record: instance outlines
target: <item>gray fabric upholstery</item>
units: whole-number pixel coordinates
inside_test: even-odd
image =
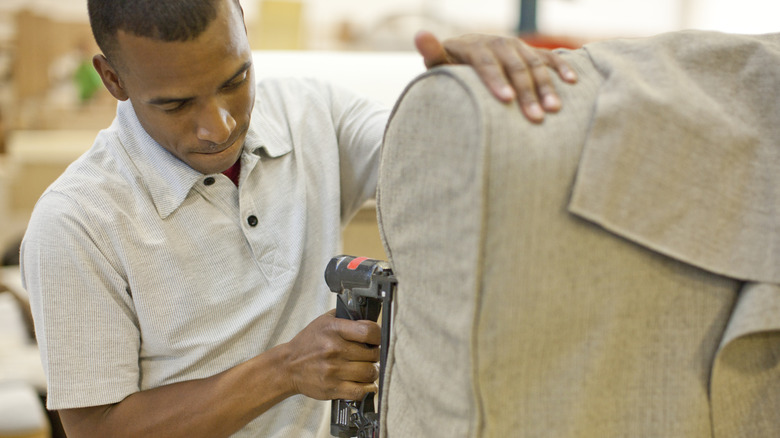
[[[780,223],[777,219],[780,206],[780,100],[780,34],[750,36],[690,31],[666,34],[646,39],[608,41],[587,46],[586,50],[605,79],[597,104],[572,199],[572,211],[653,249],[722,274],[751,281],[780,283]]]
[[[381,422],[385,437],[668,437],[771,437],[780,427],[780,336],[772,328],[780,316],[780,307],[774,307],[780,290],[773,284],[748,283],[706,270],[707,266],[661,254],[645,242],[616,233],[570,212],[569,206],[583,160],[592,147],[589,136],[609,81],[587,49],[562,53],[581,76],[577,86],[557,83],[565,108],[538,126],[526,121],[516,106],[497,103],[468,67],[448,67],[430,71],[413,82],[397,104],[386,133],[379,181],[378,210],[382,237],[399,282]]]

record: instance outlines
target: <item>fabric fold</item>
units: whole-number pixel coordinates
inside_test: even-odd
[[[766,283],[748,283],[743,288],[724,335],[713,365],[710,388],[710,394],[714,437],[719,438],[774,436],[777,432],[777,408],[780,404],[780,321],[780,286]]]
[[[585,46],[595,65],[606,79],[598,98],[592,128],[587,138],[569,210],[615,233],[667,255],[720,274],[748,281],[780,283],[780,224],[777,220],[780,201],[780,103],[776,95],[780,85],[780,34],[744,36],[692,31],[661,35],[655,38],[611,41]]]

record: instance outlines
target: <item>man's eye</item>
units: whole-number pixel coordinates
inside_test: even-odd
[[[239,76],[235,78],[230,82],[226,84],[225,83],[224,89],[233,89],[238,87],[242,85],[245,81],[247,77],[247,72],[245,71],[244,73]]]
[[[179,111],[180,111],[186,107],[186,102],[181,102],[179,103],[172,104],[166,105],[167,106],[160,108],[166,113],[175,113]]]

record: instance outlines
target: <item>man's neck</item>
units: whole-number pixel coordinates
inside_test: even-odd
[[[238,186],[240,173],[241,169],[241,160],[239,156],[239,159],[229,168],[222,173],[230,178],[236,186]]]

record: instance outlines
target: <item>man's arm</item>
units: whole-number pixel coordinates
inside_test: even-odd
[[[248,361],[209,378],[176,383],[132,394],[117,404],[64,410],[59,413],[69,438],[98,436],[127,437],[150,436],[179,437],[212,437],[229,436],[282,400],[298,393],[317,399],[360,399],[368,392],[376,391],[378,348],[365,345],[380,345],[381,332],[379,325],[370,321],[352,321],[335,318],[334,310],[316,319],[288,343],[277,346]]]
[[[517,99],[526,117],[533,122],[542,122],[546,112],[557,112],[561,107],[561,101],[555,90],[548,68],[553,68],[563,81],[574,84],[577,80],[576,73],[562,58],[549,50],[532,48],[520,39],[478,34],[471,34],[446,40],[442,43],[432,34],[422,30],[415,37],[415,43],[418,51],[422,55],[427,68],[448,64],[466,64],[471,65],[496,97],[501,101],[508,102]]]

